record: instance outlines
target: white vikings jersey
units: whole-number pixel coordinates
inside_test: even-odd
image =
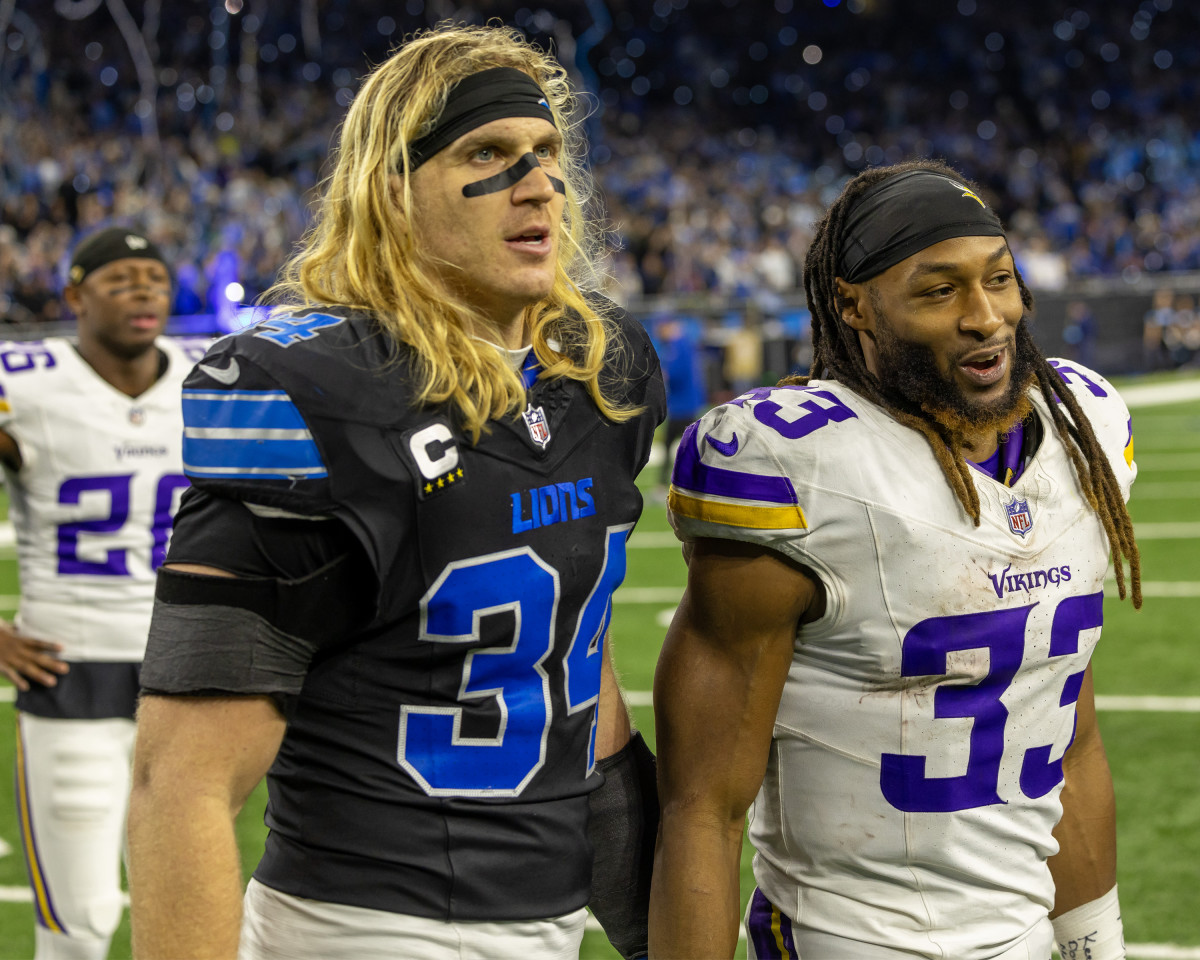
[[[824,616],[800,630],[777,717],[767,775],[749,816],[757,882],[768,898],[800,926],[926,956],[973,960],[996,956],[1045,919],[1055,892],[1045,859],[1058,850],[1051,832],[1061,815],[1062,757],[1074,734],[1074,704],[1100,628],[1108,545],[1039,394],[1032,399],[1045,429],[1038,451],[1011,488],[972,470],[982,506],[979,528],[966,515],[923,437],[836,381],[813,381],[807,387],[760,388],[712,411],[684,435],[668,504],[679,536],[730,538],[763,544],[803,564],[822,580],[828,600]],[[1055,362],[1091,421],[1126,495],[1135,476],[1129,413],[1106,380],[1080,366]]]
[[[17,441],[23,464],[15,474],[7,470],[11,519],[16,532],[21,594],[18,624],[26,634],[63,643],[62,658],[69,661],[141,661],[144,652],[155,586],[155,572],[165,556],[172,520],[183,489],[188,485],[181,468],[181,382],[205,348],[200,342],[157,340],[170,363],[166,372],[145,394],[131,399],[99,376],[65,339],[0,344],[0,427]]]

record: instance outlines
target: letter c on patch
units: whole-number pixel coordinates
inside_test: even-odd
[[[435,479],[454,469],[459,463],[459,452],[453,442],[453,435],[446,425],[438,422],[414,432],[409,439],[409,448],[420,471],[426,479]]]

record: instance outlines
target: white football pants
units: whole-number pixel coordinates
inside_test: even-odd
[[[120,921],[123,907],[120,879],[135,723],[130,719],[74,720],[52,719],[17,713],[16,793],[18,820],[32,889],[35,913],[36,960],[105,960],[111,936]]]
[[[578,960],[587,913],[584,909],[556,918],[539,921],[503,922],[449,922],[296,897],[279,892],[251,879],[245,894],[239,960],[415,960]]]

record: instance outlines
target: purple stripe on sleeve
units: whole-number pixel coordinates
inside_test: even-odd
[[[699,424],[695,422],[686,429],[678,447],[672,479],[673,486],[686,490],[739,499],[792,505],[799,502],[789,478],[755,475],[709,466],[702,461],[698,450],[697,435]]]

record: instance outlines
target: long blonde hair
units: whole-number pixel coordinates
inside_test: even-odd
[[[499,331],[494,322],[445,287],[421,250],[413,223],[409,177],[403,177],[404,200],[398,206],[391,197],[390,176],[410,170],[409,145],[429,131],[444,108],[450,88],[467,76],[497,66],[517,67],[541,86],[564,142],[559,163],[566,187],[563,226],[553,287],[547,298],[527,308],[525,321],[545,376],[579,380],[605,416],[614,421],[626,420],[639,412],[602,395],[599,374],[615,343],[614,326],[582,294],[595,286],[600,230],[584,211],[594,194],[591,179],[585,167],[578,104],[562,66],[511,28],[446,23],[414,35],[368,76],[346,115],[312,226],[264,299],[289,306],[334,305],[370,311],[395,340],[408,345],[415,357],[417,404],[452,404],[476,440],[487,421],[518,412],[525,399],[525,385],[501,352],[471,336],[471,331]]]

